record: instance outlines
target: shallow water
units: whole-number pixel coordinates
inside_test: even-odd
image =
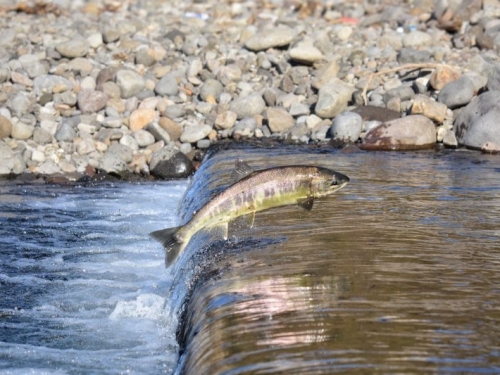
[[[325,154],[298,153],[293,149],[268,150],[246,150],[223,151],[206,162],[198,185],[189,190],[186,197],[189,203],[190,192],[219,185],[225,181],[236,158],[242,158],[258,168],[277,165],[309,163],[332,167],[351,178],[351,183],[335,195],[318,201],[310,213],[293,206],[260,212],[252,229],[237,225],[228,244],[217,242],[205,251],[187,249],[183,268],[198,267],[202,270],[185,314],[186,322],[179,337],[184,351],[181,373],[239,374],[360,372],[365,373],[426,373],[438,371],[448,373],[499,373],[500,369],[500,175],[498,157],[463,151],[404,153],[381,153]],[[197,205],[193,199],[185,213]]]
[[[166,300],[172,281],[171,273],[164,268],[164,259],[162,249],[147,236],[151,230],[175,224],[177,206],[187,186],[187,181],[145,185],[124,183],[91,187],[71,187],[43,185],[0,185],[0,374],[49,373],[70,374],[171,373],[176,365],[178,348],[175,339],[176,317],[166,313],[165,305],[172,302]]]

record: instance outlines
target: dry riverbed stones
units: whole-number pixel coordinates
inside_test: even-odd
[[[268,2],[224,3],[213,1],[175,4],[163,1],[115,3],[103,2],[84,3],[62,0],[46,8],[37,3],[16,6],[14,1],[0,4],[0,167],[0,174],[92,174],[99,170],[112,175],[137,174],[159,178],[178,178],[193,172],[193,157],[219,139],[267,139],[307,144],[331,141],[338,146],[355,143],[365,150],[409,150],[435,147],[437,142],[451,148],[463,146],[494,153],[500,149],[499,107],[500,61],[500,4],[494,1],[466,2],[416,2],[411,6],[387,0],[379,2],[318,2],[311,6],[288,0]]]

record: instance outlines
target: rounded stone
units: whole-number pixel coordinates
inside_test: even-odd
[[[312,45],[308,44],[299,44],[299,45],[289,50],[289,54],[292,61],[303,64],[310,65],[317,61],[322,60],[324,56],[320,50]]]
[[[133,133],[133,136],[137,142],[138,146],[141,147],[146,147],[153,144],[155,141],[155,137],[149,132],[145,130],[141,129]]]
[[[12,132],[12,124],[10,120],[7,117],[0,115],[0,139],[4,139],[5,138],[10,137],[10,136]]]
[[[60,142],[71,142],[76,136],[76,132],[74,128],[70,123],[64,122],[63,122],[60,127],[57,131],[55,135],[56,140]]]
[[[129,127],[132,132],[134,132],[144,128],[150,123],[153,122],[156,117],[156,113],[154,109],[148,108],[139,108],[132,112],[129,123]]]
[[[22,122],[18,122],[13,124],[11,136],[15,139],[20,140],[26,140],[32,137],[34,130],[34,126],[29,125],[25,124]]]
[[[230,106],[230,110],[236,113],[238,119],[240,119],[262,113],[266,107],[266,105],[261,95],[256,93],[243,97],[241,97],[232,102]]]
[[[208,79],[202,86],[200,90],[200,96],[203,101],[209,101],[210,97],[212,97],[218,100],[223,91],[223,85],[218,81],[214,79]]]
[[[474,85],[470,79],[466,76],[462,76],[456,80],[451,82],[447,84],[443,87],[438,95],[438,101],[445,104],[447,107],[452,109],[460,107],[469,103],[474,95]]]
[[[158,162],[156,166],[151,170],[151,174],[156,177],[162,179],[176,179],[185,178],[191,175],[194,171],[194,167],[191,161],[181,152],[176,152],[176,153],[169,158],[169,159]]]
[[[231,111],[225,111],[217,116],[215,120],[215,125],[216,129],[228,129],[234,126],[235,123],[237,119],[237,115],[235,112]]]
[[[208,125],[192,125],[184,128],[183,132],[179,140],[184,143],[195,143],[200,140],[208,136],[212,130],[212,127]]]
[[[349,101],[351,99],[354,88],[345,84],[341,80],[334,78],[320,88],[318,95],[318,100],[316,104],[315,111],[316,115],[322,118],[332,118],[343,111],[346,108]]]
[[[91,89],[83,89],[78,93],[77,100],[78,106],[82,113],[94,113],[99,111],[105,107],[108,100],[108,96],[106,93],[99,91],[95,91]]]
[[[132,97],[140,92],[145,87],[145,83],[143,77],[136,72],[131,70],[121,69],[116,74],[116,83],[120,89],[122,99],[127,99]]]
[[[260,51],[265,50],[271,48],[282,47],[290,44],[295,36],[295,32],[291,28],[287,27],[280,27],[269,30],[263,30],[254,35],[247,40],[245,44],[246,48],[252,51]]]
[[[363,125],[362,117],[358,114],[353,112],[342,112],[334,118],[330,131],[333,139],[337,141],[349,143],[355,143],[358,139],[361,133]]]
[[[72,58],[82,57],[86,55],[90,47],[89,43],[85,40],[74,39],[66,42],[60,43],[56,45],[56,49],[61,55],[65,57]]]
[[[155,87],[155,92],[159,95],[166,96],[170,96],[177,95],[179,90],[178,85],[178,83],[176,77],[172,74],[168,74],[164,76],[158,81],[158,82]]]
[[[285,132],[293,126],[295,122],[294,118],[283,108],[279,107],[271,107],[266,110],[266,115],[268,123],[270,130],[274,133],[280,133]]]

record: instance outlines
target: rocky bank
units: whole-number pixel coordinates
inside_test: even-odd
[[[450,148],[465,147],[491,152],[500,151],[500,56],[500,3],[495,0],[418,0],[402,3],[393,0],[349,2],[332,0],[206,1],[73,1],[63,0],[27,2],[0,0],[0,174],[91,175],[99,171],[114,175],[135,174],[174,179],[192,173],[195,155],[221,139],[273,139],[304,144],[330,142],[338,146],[356,142],[364,150],[400,150],[430,148],[440,144]]]

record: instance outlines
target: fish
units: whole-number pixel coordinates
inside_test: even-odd
[[[298,165],[275,167],[259,170],[255,170],[242,160],[237,160],[231,178],[233,183],[205,204],[201,209],[194,213],[191,219],[182,226],[162,229],[150,233],[151,237],[161,243],[166,251],[165,265],[169,268],[187,245],[194,234],[203,229],[210,230],[221,230],[224,240],[228,240],[228,231],[229,223],[239,217],[246,216],[249,220],[250,227],[253,227],[256,212],[278,207],[297,204],[307,210],[311,210],[315,199],[333,194],[345,186],[350,181],[348,176],[328,168],[310,165]]]

